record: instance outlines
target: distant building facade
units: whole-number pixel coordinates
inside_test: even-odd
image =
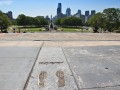
[[[66,15],[67,17],[71,16],[71,10],[72,9],[68,8],[66,10]]]
[[[13,16],[12,11],[7,11],[9,12],[5,13],[8,17],[8,18],[13,19]]]
[[[54,18],[55,21],[57,18],[62,18],[72,16],[81,18],[83,23],[86,23],[90,18],[96,14],[96,11],[95,10],[91,10],[91,15],[89,11],[85,11],[85,12],[84,16],[81,11],[82,10],[78,10],[76,14],[72,15],[71,13],[71,9],[69,8],[66,9],[66,14],[63,14],[62,11],[62,4],[60,3],[58,3],[57,12],[57,14]]]
[[[94,10],[92,10],[91,13],[92,16],[96,14],[96,11]]]
[[[78,10],[77,14],[79,15],[77,16],[81,16],[81,10]]]
[[[85,11],[85,16],[89,16],[89,11]]]

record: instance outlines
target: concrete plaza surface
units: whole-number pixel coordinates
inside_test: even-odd
[[[93,34],[87,33],[89,34],[73,33],[36,33],[34,34],[0,34],[0,90],[120,90],[120,34]]]

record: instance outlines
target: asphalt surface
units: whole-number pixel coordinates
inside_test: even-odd
[[[0,90],[120,90],[120,35],[118,34],[93,34],[87,33],[89,34],[73,33],[37,33],[33,34],[0,34]]]

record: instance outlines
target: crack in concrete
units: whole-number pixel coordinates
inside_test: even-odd
[[[42,48],[44,44],[44,42],[43,42],[39,49],[39,50],[34,63],[29,74],[26,82],[24,86],[23,90],[27,90],[26,89],[28,85],[28,83],[30,79],[32,73],[35,65],[38,59],[38,57]]]
[[[64,51],[62,47],[61,48],[62,50],[66,60],[68,65],[73,77],[76,84],[78,90],[80,90],[79,86],[75,78],[74,74],[70,65],[68,61]]]

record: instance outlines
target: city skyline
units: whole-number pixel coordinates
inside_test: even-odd
[[[85,11],[97,10],[95,11],[98,12],[102,12],[104,9],[109,8],[120,8],[120,1],[118,0],[110,0],[108,3],[108,0],[89,0],[91,1],[85,0],[80,0],[72,1],[74,0],[69,0],[69,2],[66,0],[67,1],[61,0],[50,0],[52,1],[47,0],[43,0],[39,1],[40,0],[33,0],[35,1],[31,0],[32,1],[28,0],[24,1],[16,0],[0,0],[0,10],[4,12],[12,11],[13,13],[13,17],[15,18],[20,14],[24,14],[28,16],[34,16],[32,17],[39,16],[44,16],[49,15],[47,16],[53,15],[54,17],[57,13],[56,11],[57,5],[58,3],[62,3],[62,13],[66,14],[66,9],[69,8],[71,9],[71,13],[72,15],[76,13],[77,13],[78,10],[81,10],[83,15],[84,13],[85,15]]]

